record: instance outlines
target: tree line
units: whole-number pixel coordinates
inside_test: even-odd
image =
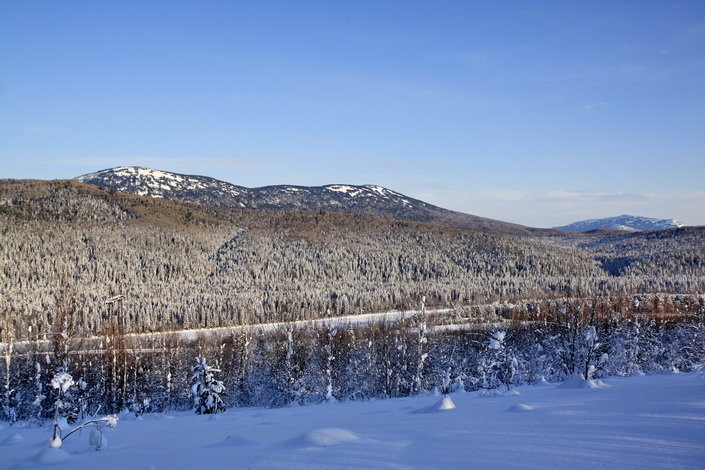
[[[57,374],[69,374],[75,386],[60,399],[67,418],[77,422],[93,415],[126,412],[136,414],[203,407],[203,402],[194,403],[193,371],[199,371],[223,392],[220,407],[302,405],[341,400],[362,400],[410,396],[436,390],[442,392],[484,390],[487,394],[530,383],[559,381],[575,375],[584,380],[610,376],[688,371],[705,362],[705,298],[696,296],[665,298],[655,296],[648,298],[597,298],[588,301],[558,300],[528,305],[511,313],[511,318],[492,326],[450,325],[440,322],[438,317],[420,314],[402,320],[364,324],[283,325],[275,329],[243,329],[223,335],[205,334],[191,339],[175,335],[125,335],[124,326],[115,318],[102,338],[81,338],[73,314],[77,307],[72,298],[61,298],[52,333],[45,342],[18,343],[12,350],[4,343],[2,374],[2,419],[10,421],[52,419],[60,389],[49,386]]]

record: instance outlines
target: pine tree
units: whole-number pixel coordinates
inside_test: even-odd
[[[205,358],[196,357],[196,365],[192,367],[192,383],[191,392],[194,400],[195,410],[197,414],[214,414],[225,410],[222,397],[226,395],[225,388],[222,381],[215,379],[214,374],[221,371],[208,365]]]

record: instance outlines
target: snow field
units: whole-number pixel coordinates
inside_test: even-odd
[[[340,468],[445,468],[563,468],[580,469],[705,468],[705,377],[692,373],[606,379],[607,388],[561,388],[554,385],[518,386],[518,395],[483,397],[478,392],[450,394],[453,410],[442,397],[434,396],[338,403],[276,409],[248,408],[231,409],[214,420],[188,412],[148,415],[139,420],[125,416],[114,430],[105,430],[111,446],[101,452],[89,449],[89,431],[66,440],[63,449],[47,449],[50,427],[43,428],[0,425],[0,468],[115,469],[249,468],[256,469],[286,468],[317,469]]]

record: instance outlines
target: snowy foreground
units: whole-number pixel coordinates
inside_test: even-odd
[[[606,388],[569,388],[546,385],[519,387],[519,395],[484,397],[477,393],[457,393],[450,396],[456,407],[433,396],[274,409],[235,408],[213,418],[188,413],[145,416],[141,421],[123,415],[116,429],[107,431],[108,448],[99,452],[89,448],[89,432],[67,439],[62,450],[45,449],[50,429],[0,425],[0,469],[41,467],[75,469],[295,468],[705,468],[705,377],[693,373],[608,379]]]

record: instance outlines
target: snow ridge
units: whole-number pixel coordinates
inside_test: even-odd
[[[247,188],[204,176],[186,175],[136,166],[122,166],[79,176],[75,179],[81,182],[105,187],[112,190],[144,196],[169,199],[185,200],[204,204],[255,209],[267,208],[309,210],[346,210],[364,207],[389,210],[433,207],[383,187],[375,185],[360,185],[334,184],[316,187],[284,185]]]
[[[127,167],[126,166],[103,170],[74,178],[81,182],[108,187],[113,190],[145,196],[161,198],[168,198],[170,192],[178,191],[182,192],[215,189],[225,192],[234,196],[241,194],[243,190],[236,186],[207,177],[184,175],[141,167]]]
[[[357,185],[345,184],[330,184],[322,186],[277,185],[251,188],[236,185],[205,176],[187,175],[135,166],[121,166],[79,176],[75,180],[117,191],[148,197],[154,197],[220,207],[240,209],[269,209],[285,211],[325,211],[360,215],[390,220],[428,223],[455,228],[520,235],[532,235],[542,233],[554,233],[549,229],[537,229],[445,209],[399,193],[384,187],[372,184]]]

